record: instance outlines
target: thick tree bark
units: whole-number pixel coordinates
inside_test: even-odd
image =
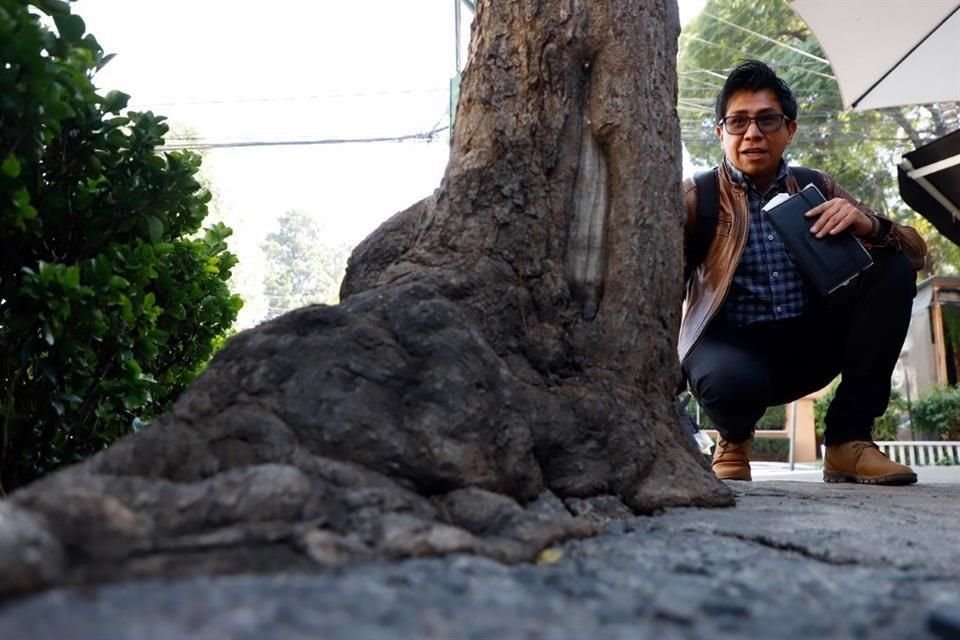
[[[678,18],[674,0],[479,1],[469,65],[463,80],[451,160],[441,187],[434,195],[388,221],[353,253],[340,306],[300,309],[233,338],[169,414],[98,456],[17,492],[0,507],[0,595],[27,592],[55,584],[196,573],[337,566],[366,559],[468,551],[508,561],[530,560],[553,541],[596,533],[595,520],[682,505],[730,505],[732,493],[712,476],[678,424],[671,399],[679,377],[675,351],[681,292],[680,151],[675,69]]]
[[[548,487],[570,496],[615,491],[638,511],[677,504],[724,502],[728,495],[700,467],[681,443],[670,399],[678,381],[675,342],[682,296],[681,169],[675,67],[678,20],[673,1],[655,0],[644,2],[599,1],[480,3],[457,115],[451,160],[443,184],[433,197],[396,217],[354,252],[341,295],[415,280],[433,282],[467,311],[486,339],[519,379],[537,389],[542,402],[534,427],[538,460],[546,473]]]

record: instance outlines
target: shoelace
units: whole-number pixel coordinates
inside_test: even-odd
[[[718,441],[718,458],[730,453],[740,453],[747,442],[739,443],[734,443],[721,439]]]
[[[729,451],[737,448],[737,445],[721,439],[718,445],[721,453],[725,453]]]
[[[861,456],[865,449],[872,449],[876,450],[879,454],[889,459],[889,457],[882,451],[880,449],[878,445],[871,441],[858,441],[853,443],[853,447]]]

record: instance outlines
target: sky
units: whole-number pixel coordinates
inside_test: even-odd
[[[311,213],[322,224],[331,242],[355,245],[391,215],[428,196],[440,183],[450,151],[445,129],[428,140],[331,144],[318,142],[348,139],[393,138],[430,132],[449,125],[449,81],[456,71],[455,5],[458,0],[272,0],[269,4],[230,0],[77,0],[73,6],[106,51],[117,55],[94,79],[98,88],[120,90],[131,95],[130,108],[166,115],[172,127],[167,144],[197,141],[219,144],[245,143],[259,146],[216,148],[204,151],[203,171],[215,196],[215,214],[236,231],[229,245],[241,261],[234,278],[247,303],[237,323],[240,329],[258,322],[266,308],[257,291],[263,265],[259,245],[285,211],[297,209]],[[706,0],[679,0],[682,24],[701,9]],[[463,6],[461,48],[465,56],[471,12]],[[258,145],[278,141],[300,143],[281,146]]]

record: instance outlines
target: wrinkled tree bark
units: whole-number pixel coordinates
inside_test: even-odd
[[[532,427],[548,487],[570,496],[614,491],[638,511],[699,502],[714,503],[721,492],[681,445],[670,399],[678,381],[675,345],[682,291],[679,122],[675,111],[677,15],[670,0],[631,2],[573,0],[566,2],[481,3],[457,115],[451,160],[442,186],[432,198],[400,214],[358,248],[352,257],[341,295],[414,281],[431,283],[462,308],[519,381],[536,389],[542,401]]]
[[[168,415],[89,461],[29,486],[0,505],[0,594],[24,593],[56,584],[195,573],[337,566],[365,559],[469,551],[508,561],[530,560],[553,541],[596,532],[589,520],[680,505],[731,505],[731,493],[712,477],[680,429],[670,398],[678,380],[675,346],[681,297],[680,151],[675,69],[678,18],[674,0],[479,0],[468,68],[463,78],[451,159],[442,185],[434,195],[391,219],[354,251],[339,306],[301,309],[235,337]]]

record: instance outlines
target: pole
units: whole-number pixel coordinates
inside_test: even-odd
[[[461,71],[461,18],[461,0],[453,0],[455,5],[455,10],[454,14],[455,20],[455,62],[457,75],[459,75]]]
[[[905,362],[903,365],[905,394],[906,398],[907,420],[908,420],[909,436],[911,440],[915,440],[912,413],[912,402],[909,377],[908,374],[908,370]]]
[[[789,441],[789,470],[793,471],[795,467],[795,455],[797,423],[798,401],[791,403],[792,407],[791,411],[792,417],[791,431]]]

